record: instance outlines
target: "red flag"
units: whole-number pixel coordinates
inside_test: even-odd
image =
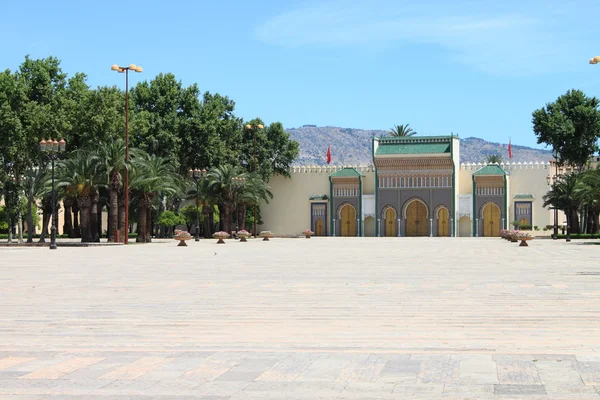
[[[509,157],[511,160],[513,156],[512,151],[511,140],[509,137],[508,152]]]
[[[331,154],[331,150],[329,145],[326,155],[326,160],[328,164],[330,163],[332,159]]]

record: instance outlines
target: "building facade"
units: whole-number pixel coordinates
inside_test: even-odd
[[[553,212],[543,206],[543,197],[550,188],[546,178],[552,174],[550,163],[507,163],[487,165],[479,163],[459,164],[459,139],[455,136],[374,138],[372,150],[373,162],[370,166],[328,166],[324,167],[306,166],[292,168],[291,179],[276,176],[269,183],[275,198],[261,207],[264,224],[260,229],[269,230],[280,236],[297,236],[308,227],[318,236],[392,236],[399,237],[422,236],[459,237],[478,236],[498,236],[500,229],[512,229],[513,221],[539,228],[540,234],[545,226],[553,224]],[[559,225],[566,219],[560,212]]]

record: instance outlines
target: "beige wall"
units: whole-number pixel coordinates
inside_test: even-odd
[[[292,178],[288,179],[279,176],[273,177],[269,183],[274,196],[270,203],[262,205],[262,213],[264,224],[260,229],[269,230],[280,236],[298,236],[301,231],[310,227],[310,203],[309,198],[314,195],[329,195],[329,175],[342,167],[294,167],[291,172]],[[504,164],[500,165],[509,172],[508,193],[508,208],[509,224],[514,218],[513,195],[529,193],[534,196],[533,205],[533,225],[537,225],[541,230],[544,226],[553,224],[553,211],[543,208],[543,197],[549,189],[546,178],[549,172],[549,165],[544,163],[539,164],[529,163],[525,164]],[[472,194],[472,173],[484,165],[467,163],[460,165],[457,175],[458,195]],[[374,194],[375,188],[374,170],[370,167],[356,167],[363,175],[363,195]],[[559,213],[559,226],[565,219],[563,213]],[[330,215],[332,210],[328,208]]]

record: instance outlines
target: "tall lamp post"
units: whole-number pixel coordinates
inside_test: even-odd
[[[59,141],[50,139],[47,141],[42,139],[39,144],[41,152],[47,156],[52,161],[52,194],[51,233],[51,240],[49,248],[52,250],[57,249],[56,238],[57,223],[55,181],[55,161],[58,157],[59,153],[64,152],[66,148],[66,142],[63,138]]]
[[[207,173],[206,169],[201,169],[196,168],[188,170],[188,177],[194,180],[196,185],[196,202],[195,206],[196,210],[196,234],[195,241],[199,241],[199,209],[198,211],[199,203],[199,184],[200,180],[205,178]]]
[[[139,73],[143,72],[142,67],[131,64],[126,67],[122,67],[115,64],[111,66],[111,70],[121,73],[125,73],[126,79],[126,94],[125,117],[126,126],[125,127],[125,144],[126,148],[125,161],[127,164],[129,160],[128,137],[128,116],[129,112],[128,101],[129,96],[128,85],[128,74],[129,70]],[[129,179],[128,166],[125,169],[125,183],[124,187],[125,193],[125,221],[124,244],[128,244],[129,230]]]
[[[246,124],[245,129],[252,132],[253,136],[254,148],[254,165],[253,172],[257,172],[257,153],[256,138],[256,134],[255,129],[262,129],[265,127],[261,124],[256,125]],[[257,223],[256,205],[253,206],[253,235],[255,239],[257,236]]]

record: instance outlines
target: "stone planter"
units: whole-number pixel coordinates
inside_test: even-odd
[[[214,238],[218,239],[217,244],[225,244],[224,238],[225,239],[229,237],[229,235],[225,234],[219,234],[215,233],[214,235],[213,233],[213,238]]]
[[[305,235],[305,238],[310,239],[312,235]]]
[[[184,236],[182,237],[175,237],[172,239],[176,240],[180,241],[179,242],[178,246],[187,246],[186,241],[189,240],[194,239],[190,236],[188,237]]]
[[[242,235],[238,234],[239,239],[240,237],[240,242],[247,242],[247,238],[250,236],[246,235]]]
[[[517,239],[521,241],[522,242],[518,245],[521,247],[528,247],[527,241],[530,240],[534,239],[532,238],[521,238]]]
[[[265,234],[261,233],[260,235],[263,239],[263,241],[269,241],[270,239],[271,238],[275,236],[272,234]]]

